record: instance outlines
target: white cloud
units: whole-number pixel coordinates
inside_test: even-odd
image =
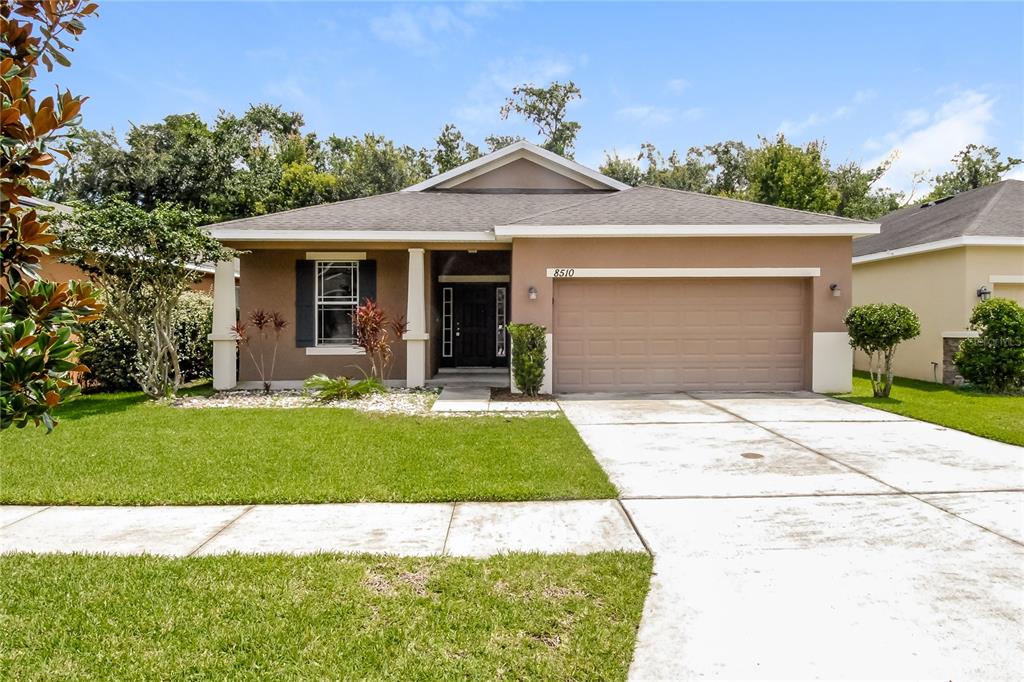
[[[641,125],[662,125],[680,120],[691,121],[701,118],[705,111],[699,107],[693,107],[682,110],[651,105],[632,105],[618,109],[615,114],[618,118],[629,120]]]
[[[1013,170],[1009,172],[1005,175],[1003,179],[1007,179],[1020,180],[1024,181],[1024,166],[1018,166]]]
[[[380,40],[420,54],[435,52],[439,47],[436,41],[441,35],[452,33],[468,36],[473,33],[473,26],[464,18],[446,6],[419,6],[412,8],[401,6],[392,9],[390,13],[372,18],[370,22],[371,33]],[[472,16],[482,16],[474,11],[463,13]]]
[[[459,122],[471,127],[487,128],[484,133],[497,132],[492,129],[501,123],[499,111],[506,98],[510,96],[513,87],[526,83],[543,86],[554,80],[563,80],[570,75],[574,68],[571,62],[562,58],[549,56],[534,58],[520,56],[508,59],[504,58],[492,61],[467,94],[465,102],[453,111]]]
[[[658,125],[668,123],[674,120],[674,113],[672,110],[662,107],[647,105],[635,105],[619,109],[616,113],[617,117],[629,120],[646,125]]]
[[[992,120],[992,111],[995,101],[993,97],[977,91],[965,91],[944,103],[933,112],[917,109],[904,113],[898,128],[873,142],[885,151],[867,165],[876,165],[893,154],[899,154],[890,169],[879,181],[879,185],[907,192],[912,187],[914,174],[923,171],[933,175],[951,169],[951,158],[969,143],[985,143],[989,141],[988,125]]]
[[[690,85],[689,81],[679,78],[672,79],[667,82],[666,87],[668,91],[674,94],[680,94],[686,90]]]
[[[876,94],[873,90],[858,90],[852,97],[849,102],[840,105],[828,113],[813,112],[803,119],[797,121],[786,119],[779,125],[778,132],[788,136],[798,136],[808,130],[819,126],[825,123],[846,118],[856,111],[859,107],[875,98]]]

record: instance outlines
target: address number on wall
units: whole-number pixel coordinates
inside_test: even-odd
[[[548,270],[548,276],[554,278],[573,278],[575,275],[575,268],[554,268]]]

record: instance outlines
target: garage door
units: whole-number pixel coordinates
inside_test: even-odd
[[[806,280],[795,279],[636,279],[628,280],[557,280],[554,289],[554,388],[560,392],[718,390],[797,390],[805,388],[809,348],[809,318]]]

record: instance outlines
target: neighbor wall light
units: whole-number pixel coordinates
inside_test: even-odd
[[[988,300],[992,293],[990,289],[984,285],[983,285],[977,289],[976,293],[977,297],[983,301]]]
[[[536,286],[530,286],[528,289],[528,296],[529,300],[536,300],[538,296],[538,292]]]
[[[834,297],[841,297],[841,290],[838,283],[833,283],[828,286]]]

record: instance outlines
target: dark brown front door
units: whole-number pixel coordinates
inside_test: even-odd
[[[494,286],[489,284],[463,284],[455,288],[454,307],[454,351],[457,366],[469,367],[478,366],[493,366],[495,358],[496,314],[495,306]]]

